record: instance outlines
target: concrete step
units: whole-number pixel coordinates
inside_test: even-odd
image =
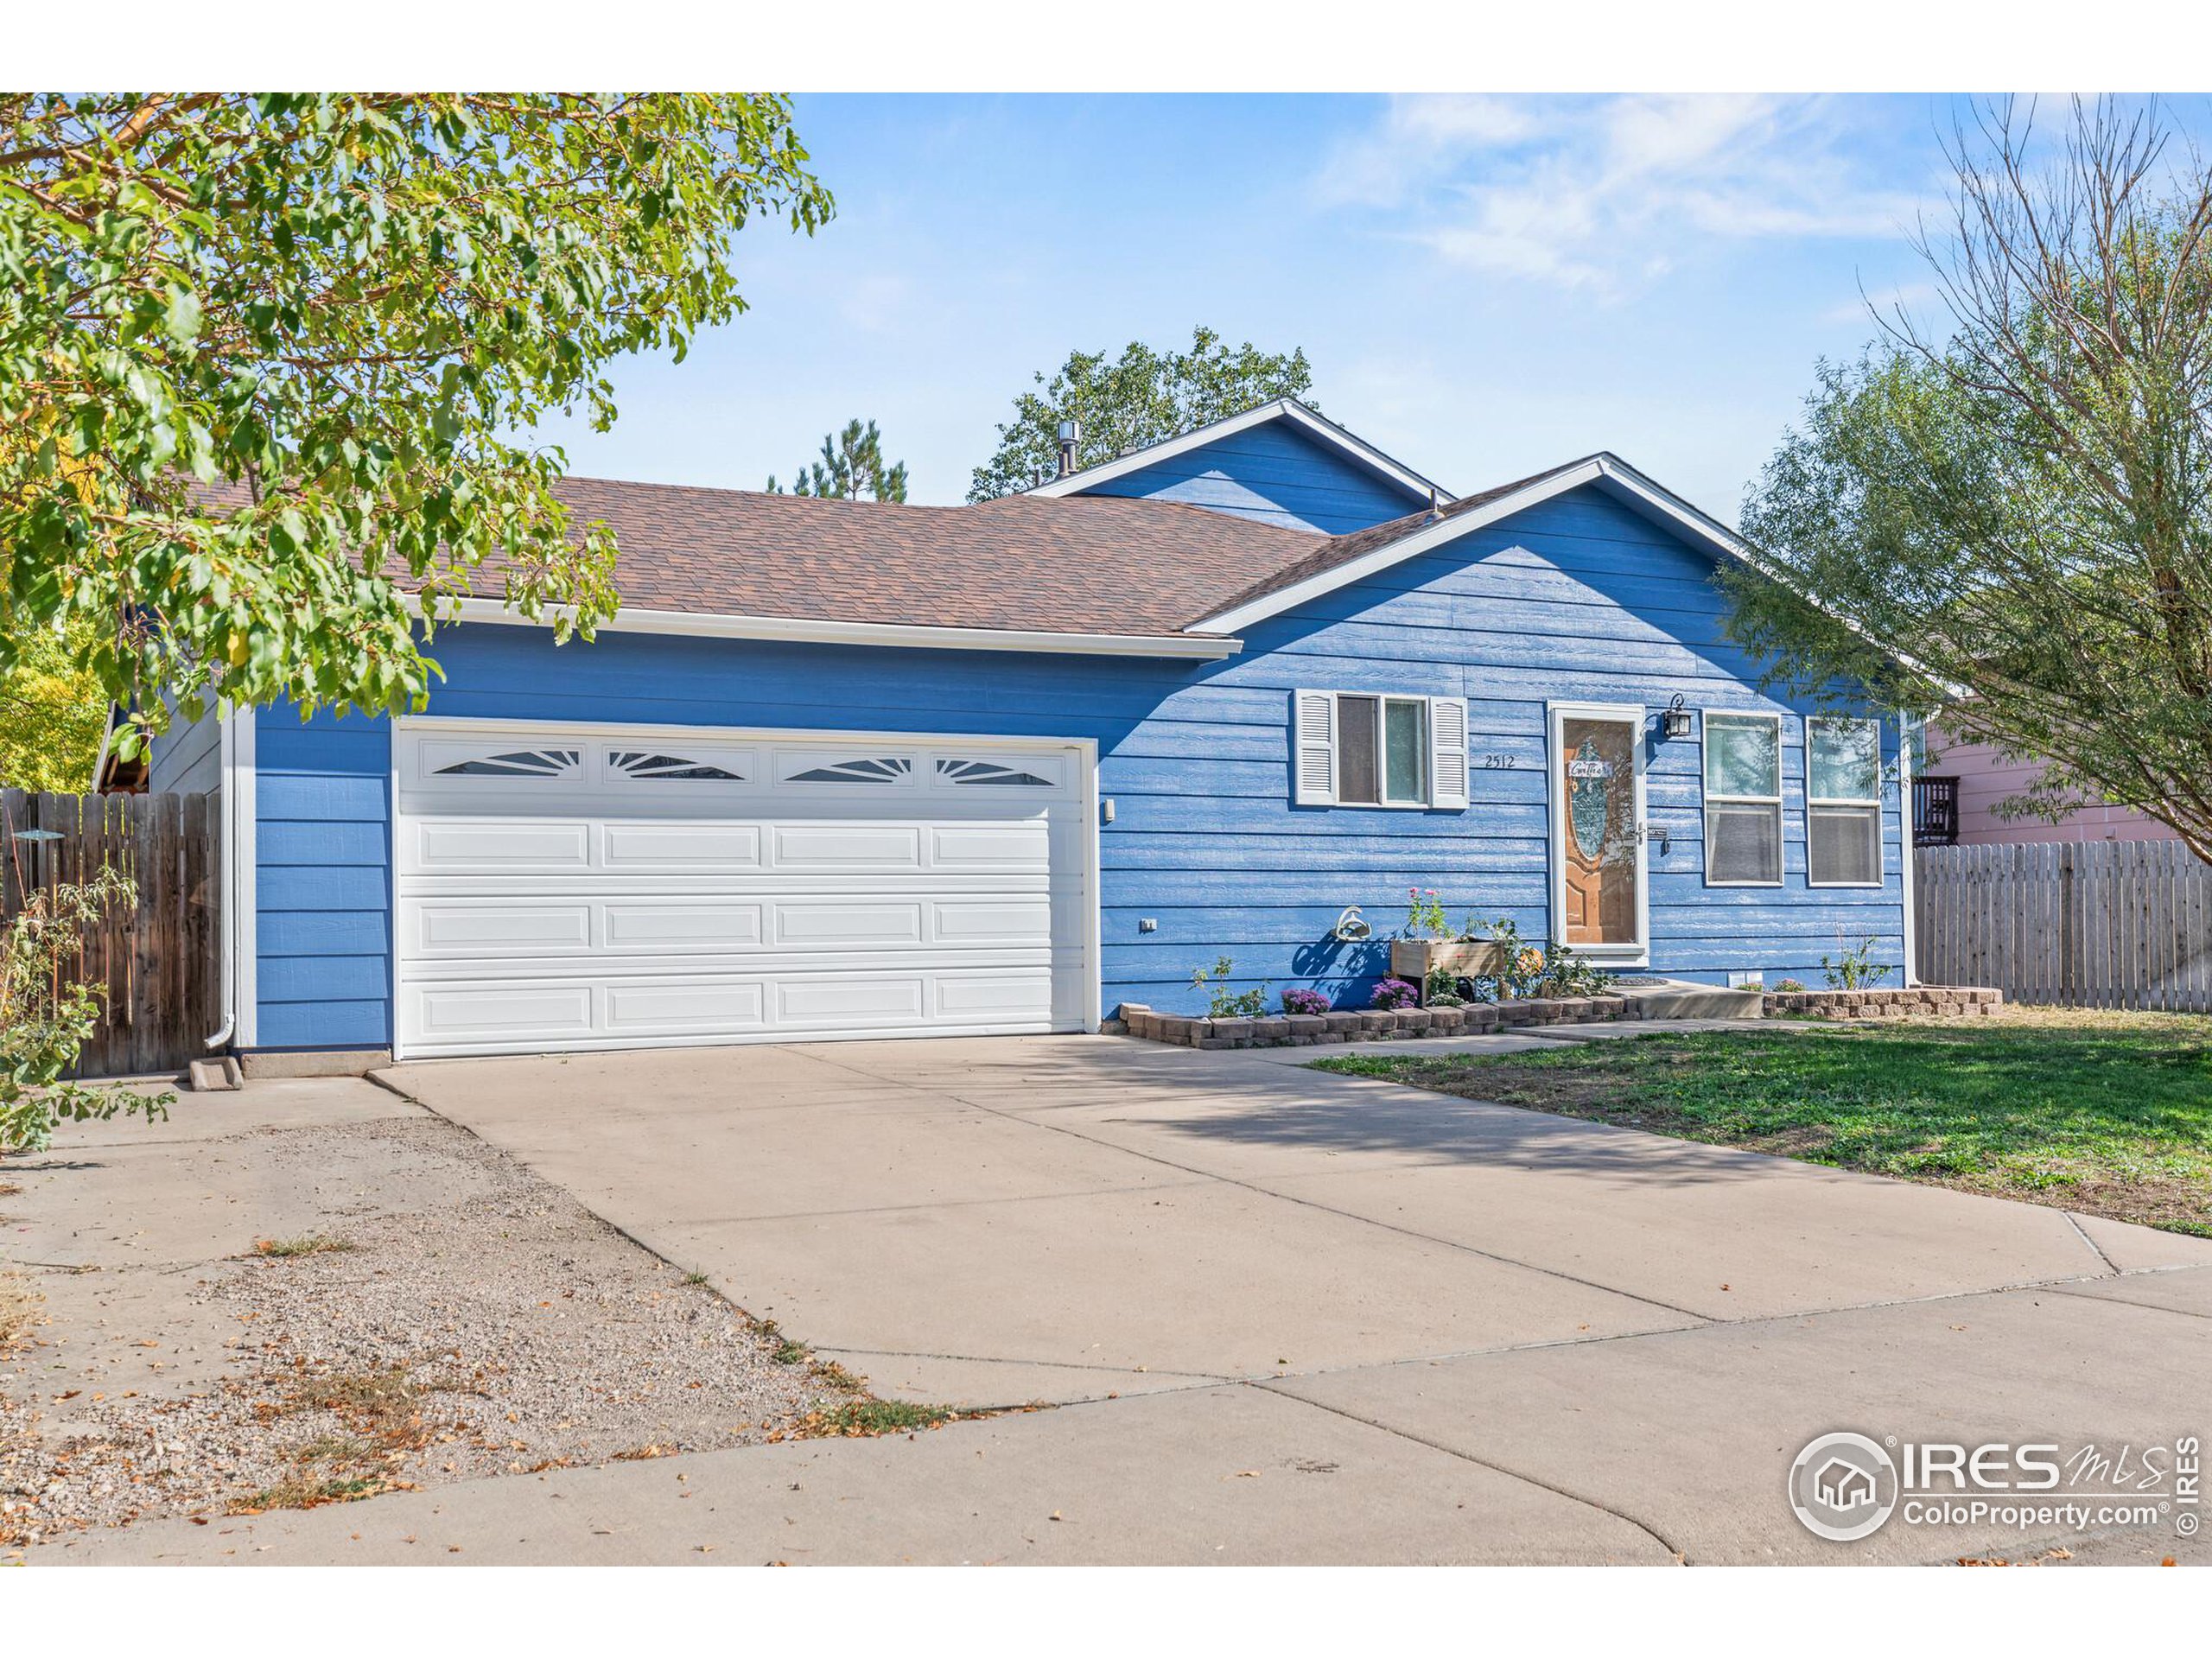
[[[1761,991],[1669,980],[1658,980],[1638,983],[1620,982],[1609,988],[1611,994],[1626,998],[1631,1005],[1628,1018],[1641,1020],[1726,1019],[1762,1019],[1764,1000]]]

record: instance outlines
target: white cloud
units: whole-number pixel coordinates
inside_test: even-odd
[[[1468,152],[1520,144],[1541,134],[1545,115],[1538,101],[1478,95],[1421,95],[1393,99],[1376,130],[1341,147],[1325,167],[1317,185],[1323,201],[1332,204],[1394,205],[1437,181]]]
[[[1395,229],[1457,265],[1498,276],[1544,281],[1611,298],[1672,268],[1696,240],[1890,236],[1911,222],[1918,199],[1869,180],[1850,155],[1839,105],[1808,97],[1637,95],[1602,99],[1407,99],[1393,100],[1376,125],[1329,157],[1314,187],[1324,207],[1387,211],[1400,221]]]

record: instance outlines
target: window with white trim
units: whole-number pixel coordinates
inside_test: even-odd
[[[1297,804],[1412,808],[1464,808],[1467,803],[1467,710],[1465,699],[1383,693],[1301,690],[1293,693],[1294,794]]]
[[[1808,884],[1815,887],[1879,887],[1883,881],[1881,841],[1881,728],[1877,721],[1809,715],[1805,721],[1807,766],[1806,815]]]
[[[1783,879],[1781,751],[1781,716],[1707,711],[1702,716],[1706,882],[1709,886],[1779,886]]]

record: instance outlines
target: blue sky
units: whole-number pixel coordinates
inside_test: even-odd
[[[831,428],[856,415],[879,420],[891,455],[910,462],[916,501],[957,502],[1015,393],[1073,350],[1183,343],[1198,321],[1269,349],[1306,348],[1325,411],[1450,488],[1471,492],[1600,448],[1617,451],[1701,506],[1732,521],[1745,491],[1810,384],[1816,359],[1851,355],[1872,334],[1859,288],[1929,308],[1924,273],[1904,240],[1917,212],[1943,209],[1939,133],[1952,107],[1936,98],[913,97],[801,97],[798,126],[838,201],[837,218],[811,239],[764,224],[741,236],[736,263],[753,310],[698,341],[683,365],[636,359],[616,373],[623,417],[610,434],[555,427],[579,474],[748,488],[792,472]]]

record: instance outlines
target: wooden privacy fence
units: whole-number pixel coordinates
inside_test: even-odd
[[[205,1052],[204,1040],[220,1026],[220,798],[206,795],[35,795],[10,789],[0,793],[0,902],[8,918],[20,913],[27,891],[92,880],[105,863],[136,880],[140,896],[137,907],[114,906],[85,940],[81,977],[108,988],[108,1013],[80,1057],[79,1077],[121,1076],[174,1071]]]
[[[1925,982],[1999,987],[2014,1001],[2212,1012],[2212,870],[2178,842],[2139,841],[1927,848],[1915,849],[1916,961]]]

